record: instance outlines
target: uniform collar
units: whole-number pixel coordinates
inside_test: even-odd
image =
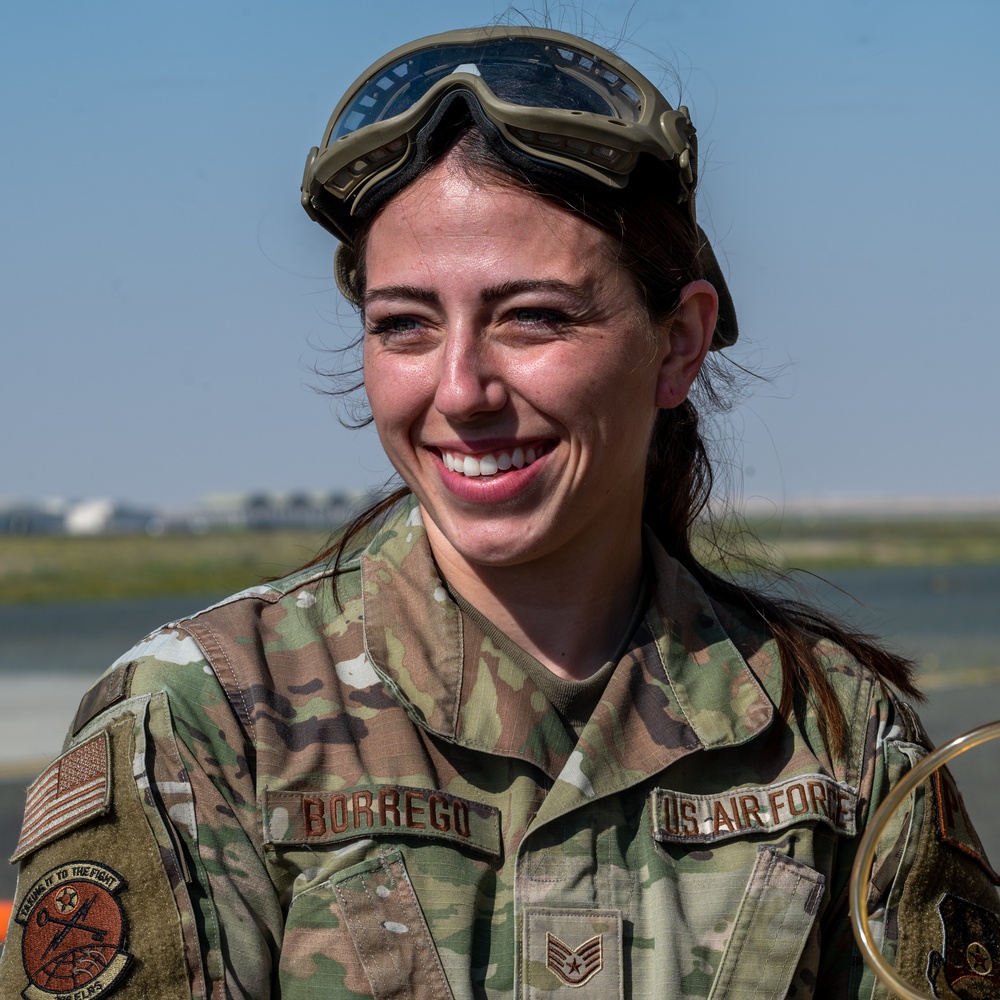
[[[415,500],[380,531],[361,557],[366,651],[392,694],[420,726],[457,745],[531,761],[554,779],[580,771],[577,787],[587,796],[610,792],[660,770],[693,750],[741,745],[769,726],[774,709],[770,699],[726,632],[701,586],[648,534],[647,543],[656,581],[649,609],[612,678],[599,705],[574,749],[554,708],[521,667],[464,615],[449,595],[434,563]]]

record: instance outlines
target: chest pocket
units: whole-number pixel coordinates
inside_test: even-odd
[[[762,847],[759,851],[709,995],[709,1000],[778,999],[786,996],[801,955],[812,929],[825,886],[825,877],[802,863],[780,854],[773,847]]]
[[[738,885],[728,881],[726,894],[733,893],[720,916],[734,922],[722,950],[708,996],[710,1000],[782,998],[789,994],[823,900],[826,878],[805,861],[792,858],[773,839],[784,831],[801,838],[799,858],[810,858],[812,840],[822,832],[823,837],[855,835],[856,788],[819,773],[800,775],[768,786],[740,786],[717,795],[700,795],[657,788],[652,792],[653,837],[660,845],[723,852],[736,850],[751,873],[740,898]],[[735,872],[737,868],[720,860],[717,867]]]
[[[435,945],[400,852],[390,849],[349,866],[294,896],[288,914],[279,970],[280,995],[288,1000],[345,995],[386,1000],[454,1000]]]
[[[414,1000],[453,1000],[440,960],[399,851],[390,851],[346,870],[331,880],[330,885],[337,898],[350,935],[376,1000],[404,997]]]
[[[499,809],[439,790],[398,785],[367,785],[333,791],[264,791],[260,800],[264,838],[278,882],[296,872],[295,883],[287,916],[279,973],[283,998],[313,997],[318,982],[329,995],[348,994],[386,1000],[453,1000],[437,945],[453,928],[437,911],[423,911],[403,857],[404,846],[417,884],[447,864],[450,882],[464,872],[472,887],[501,851]],[[470,907],[477,894],[457,892],[459,903]]]

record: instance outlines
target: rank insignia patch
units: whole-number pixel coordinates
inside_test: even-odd
[[[36,881],[20,903],[14,919],[23,927],[22,960],[28,983],[21,995],[26,1000],[50,1000],[54,998],[103,996],[117,984],[128,968],[132,957],[124,948],[127,927],[118,895],[125,885],[123,877],[109,867],[86,861],[77,861],[52,869]]]
[[[1000,920],[991,912],[959,897],[948,894],[943,897],[938,907],[943,927],[944,942],[942,952],[930,952],[927,975],[935,996],[955,995],[965,1000],[978,1000],[997,996],[1000,988]],[[942,987],[950,988],[950,992],[944,993]]]
[[[587,940],[574,949],[570,947],[553,934],[546,933],[546,966],[565,984],[572,987],[582,986],[603,969],[603,935],[599,934]]]
[[[623,962],[623,921],[621,910],[573,909],[527,905],[524,909],[524,944],[521,963],[525,1000],[555,1000],[572,996],[576,1000],[620,1000],[627,995],[625,966]]]

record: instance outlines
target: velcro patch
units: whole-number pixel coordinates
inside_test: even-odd
[[[822,774],[806,774],[768,786],[744,786],[719,795],[696,795],[664,789],[655,789],[651,794],[654,839],[660,842],[683,843],[704,843],[721,841],[757,832],[766,833],[778,831],[795,824],[820,821],[842,835],[853,836],[856,832],[857,791],[853,788]]]
[[[961,795],[950,772],[945,768],[938,768],[932,776],[935,806],[935,825],[940,840],[974,859],[994,883],[1000,886],[1000,877],[988,861],[985,850],[968,815]]]
[[[113,989],[127,969],[133,957],[123,948],[128,933],[125,918],[118,895],[125,885],[122,877],[110,867],[87,861],[79,861],[53,868],[34,883],[18,906],[14,919],[24,927],[22,939],[22,962],[29,982],[21,995],[28,1000],[50,1000],[54,997],[83,998],[105,995]]]
[[[318,791],[264,791],[261,804],[265,845],[320,845],[385,834],[415,836],[449,840],[492,856],[500,856],[501,850],[499,809],[433,789],[423,789],[398,785],[372,785],[345,789],[338,792]]]
[[[624,995],[624,967],[622,957],[622,914],[617,910],[557,909],[531,905],[525,908],[525,940],[522,971],[526,1000],[550,1000],[557,995],[566,997],[565,988],[572,988],[574,1000],[620,1000]]]
[[[550,932],[546,932],[546,967],[568,986],[576,987],[582,986],[603,970],[603,934],[596,935],[583,942],[574,949]]]
[[[953,996],[973,998],[995,997],[1000,986],[1000,922],[995,914],[957,896],[945,894],[938,907],[943,929],[943,946],[941,952],[931,951],[929,955],[927,976],[936,996]]]
[[[89,689],[82,699],[71,727],[71,733],[75,736],[83,727],[100,713],[123,698],[127,689],[131,673],[135,665],[134,661],[128,661],[121,664],[104,676]]]
[[[41,846],[54,840],[87,821],[108,811],[111,803],[111,786],[109,779],[110,744],[107,732],[103,731],[66,752],[50,764],[28,788],[25,811],[19,842],[10,860],[15,863]]]

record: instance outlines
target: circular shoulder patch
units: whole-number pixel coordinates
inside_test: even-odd
[[[45,1000],[87,989],[85,996],[105,995],[117,984],[129,966],[132,956],[124,950],[126,935],[125,918],[118,895],[125,885],[123,877],[109,867],[90,861],[77,861],[51,870],[37,880],[21,901],[15,919],[23,926],[22,959],[29,986],[21,994],[28,1000]]]

